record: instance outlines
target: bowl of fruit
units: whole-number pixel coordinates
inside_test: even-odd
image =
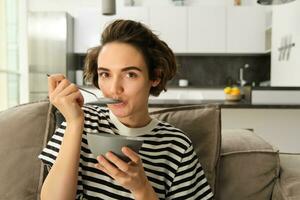
[[[237,101],[241,100],[241,93],[240,89],[236,86],[230,87],[232,86],[228,86],[224,88],[225,98],[226,100],[231,101]]]

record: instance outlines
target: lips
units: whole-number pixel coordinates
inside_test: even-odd
[[[108,104],[112,107],[116,107],[117,108],[124,107],[126,104],[126,102],[125,102],[121,100],[120,99],[121,102],[120,103]]]

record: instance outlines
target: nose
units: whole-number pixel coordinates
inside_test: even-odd
[[[110,92],[112,96],[113,97],[117,97],[121,94],[122,94],[124,90],[123,86],[122,81],[119,77],[116,77],[112,79],[110,87]]]

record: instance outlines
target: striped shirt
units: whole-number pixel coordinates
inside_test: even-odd
[[[146,126],[142,128],[129,128],[124,125],[106,108],[96,106],[86,105],[83,108],[85,117],[84,128],[82,138],[80,156],[80,161],[78,171],[78,182],[76,199],[123,199],[134,199],[130,191],[124,188],[120,185],[112,178],[93,166],[97,161],[91,152],[88,145],[87,136],[87,132],[99,132],[117,135],[133,136],[143,140],[143,144],[139,152],[143,165],[145,173],[154,190],[160,199],[204,199],[212,199],[213,195],[202,168],[195,153],[190,139],[180,130],[165,122],[154,119]],[[48,143],[39,156],[42,161],[50,169],[54,163],[59,151],[63,138],[67,123],[63,122],[57,129]]]

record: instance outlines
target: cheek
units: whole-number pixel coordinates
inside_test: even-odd
[[[136,84],[129,89],[129,91],[132,91],[132,94],[136,96],[142,96],[144,97],[145,95],[145,98],[148,98],[150,89],[151,86],[149,84],[145,83],[139,83],[141,84]]]
[[[103,94],[107,94],[109,90],[107,89],[109,89],[107,85],[106,85],[102,83],[101,85],[100,81],[98,81],[98,85],[100,89]]]

